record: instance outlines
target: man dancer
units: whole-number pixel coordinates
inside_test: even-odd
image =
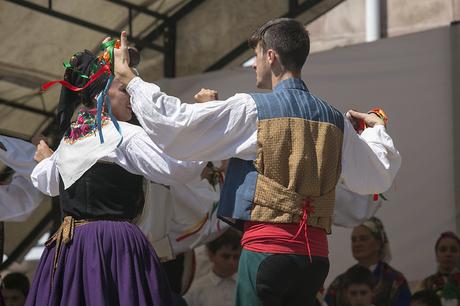
[[[400,166],[400,156],[385,128],[383,119],[374,114],[364,114],[349,110],[348,116],[365,121],[367,127],[360,136],[356,134],[349,119],[328,104],[310,93],[301,78],[301,70],[309,51],[309,37],[302,24],[294,20],[282,18],[270,21],[257,30],[249,40],[256,53],[255,68],[257,87],[274,90],[264,94],[238,94],[224,101],[217,101],[201,104],[181,104],[180,100],[162,93],[157,85],[145,82],[130,71],[128,64],[126,33],[122,33],[120,50],[116,50],[115,73],[127,87],[133,110],[147,133],[167,154],[181,160],[222,160],[231,158],[222,193],[219,215],[244,230],[242,242],[243,249],[238,274],[236,305],[313,305],[315,295],[325,280],[329,266],[326,234],[330,233],[336,186],[339,179],[351,191],[362,194],[381,193],[389,188]]]

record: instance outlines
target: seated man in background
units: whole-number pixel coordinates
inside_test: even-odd
[[[241,251],[240,241],[242,236],[236,231],[230,228],[218,238],[207,244],[209,258],[213,265],[211,271],[206,275],[192,283],[191,290],[184,296],[189,306],[213,306],[217,305],[224,306],[231,306],[234,302],[236,283],[236,274],[238,267],[238,263]]]
[[[1,291],[4,297],[5,306],[24,306],[26,298],[30,287],[30,283],[28,279],[24,274],[20,273],[11,273],[6,275],[2,282]]]

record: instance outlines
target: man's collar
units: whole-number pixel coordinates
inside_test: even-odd
[[[301,79],[297,78],[288,78],[290,79],[283,80],[278,83],[273,90],[274,91],[276,91],[284,89],[298,89],[308,91],[308,89],[304,82]]]
[[[218,285],[223,281],[229,278],[223,278],[219,276],[211,270],[210,273],[210,279],[213,284],[213,285],[217,286]],[[228,277],[235,281],[236,281],[237,277],[237,272],[230,277]]]

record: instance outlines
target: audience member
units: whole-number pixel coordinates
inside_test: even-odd
[[[377,306],[408,306],[410,302],[411,294],[406,280],[402,273],[392,268],[388,263],[391,258],[388,239],[382,223],[378,218],[372,217],[361,225],[353,229],[352,236],[352,249],[353,257],[358,261],[357,265],[363,266],[369,269],[373,273],[375,283],[373,304]],[[328,306],[345,306],[349,305],[346,301],[344,290],[345,273],[337,277],[328,288],[325,299]]]
[[[374,279],[371,271],[367,267],[356,265],[347,270],[344,276],[344,294],[347,301],[350,306],[372,306],[373,298],[374,283]]]
[[[24,306],[26,298],[30,287],[30,283],[28,277],[21,273],[10,273],[4,277],[2,284],[2,289],[1,289],[4,300],[5,306]]]
[[[229,229],[217,239],[207,244],[207,249],[209,258],[212,263],[212,270],[206,275],[193,282],[191,287],[185,298],[189,306],[229,306],[233,305],[236,285],[236,275],[241,248],[240,242],[241,236],[236,230]]]
[[[435,292],[440,297],[447,299],[460,299],[460,271],[459,267],[460,263],[460,238],[454,233],[449,231],[441,234],[435,244],[435,250],[436,260],[438,264],[438,269],[436,273],[424,279],[421,284],[421,289],[427,289]]]

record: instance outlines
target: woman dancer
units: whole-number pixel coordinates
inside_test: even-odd
[[[132,115],[128,96],[122,84],[115,79],[111,85],[112,78],[107,67],[111,58],[98,58],[87,50],[73,56],[68,64],[64,77],[66,86],[74,90],[81,90],[77,93],[63,86],[58,109],[58,121],[65,134],[57,150],[38,164],[32,175],[33,184],[46,194],[53,196],[59,195],[64,220],[59,230],[49,241],[39,264],[26,305],[64,305],[68,306],[87,305],[173,305],[169,285],[153,248],[137,226],[130,222],[143,210],[143,177],[162,184],[171,184],[177,179],[187,180],[198,175],[205,165],[198,162],[181,162],[164,155],[150,140],[142,128],[123,122],[130,120]],[[81,101],[85,107],[78,114],[77,119],[70,125],[70,118],[75,108]],[[106,91],[112,103],[105,97],[106,112],[99,112],[96,108],[96,98],[99,98],[99,111]],[[42,141],[38,147],[39,152],[49,150]],[[107,69],[104,73],[100,73],[101,69]]]

